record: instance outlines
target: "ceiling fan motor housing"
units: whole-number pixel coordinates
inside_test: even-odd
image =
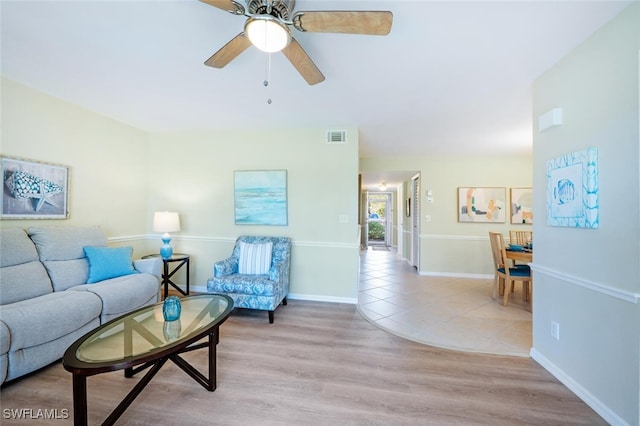
[[[324,76],[297,40],[292,36],[290,28],[292,26],[300,32],[360,34],[371,35],[388,35],[391,29],[394,14],[389,11],[362,11],[354,10],[324,11],[309,11],[293,13],[296,0],[245,0],[246,8],[241,4],[241,0],[199,0],[207,4],[234,15],[244,15],[246,18],[244,30],[226,44],[205,61],[205,65],[217,68],[222,68],[252,45],[265,52],[282,52],[310,86],[326,80]]]
[[[268,10],[269,4],[271,7],[271,15],[286,20],[290,20],[290,15],[295,5],[295,0],[247,0],[247,9],[250,14],[269,14]]]

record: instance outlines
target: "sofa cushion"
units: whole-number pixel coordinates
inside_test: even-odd
[[[85,246],[84,251],[89,262],[89,275],[86,283],[94,283],[108,279],[131,274],[136,272],[132,264],[133,247],[101,247]]]
[[[54,291],[46,271],[43,265],[38,260],[27,263],[13,266],[3,267],[0,273],[1,277],[0,282],[0,305],[4,305],[21,301],[48,294]]]
[[[55,291],[63,291],[74,286],[86,283],[89,275],[89,264],[86,258],[81,259],[60,261],[46,261],[45,265]]]
[[[258,243],[252,243],[240,242],[240,253],[238,266],[240,274],[267,274],[271,265],[271,255],[273,244],[272,242]]]
[[[0,304],[7,304],[53,292],[52,284],[43,266],[39,261],[35,245],[24,230],[19,228],[0,229],[0,265],[1,269],[0,276]]]
[[[84,246],[107,246],[107,239],[100,227],[95,226],[89,227],[64,227],[29,227],[28,232],[38,250],[39,256],[51,278],[52,285],[55,291],[62,291],[74,286],[86,283],[88,278],[89,265],[84,253]]]
[[[12,266],[38,260],[38,254],[34,244],[23,229],[17,228],[0,229],[0,267]]]
[[[5,354],[9,351],[10,347],[10,337],[9,330],[8,328],[4,322],[0,321],[0,354]]]
[[[73,332],[83,325],[99,317],[102,309],[101,299],[94,294],[87,292],[57,292],[2,306],[0,313],[0,319],[8,328],[10,335],[10,347],[12,352],[25,348],[35,346],[52,341]]]
[[[8,354],[3,354],[1,355],[0,356],[0,383],[4,383],[7,377],[8,373]]]
[[[16,351],[12,351],[7,354],[8,371],[5,380],[11,380],[20,377],[52,363],[62,358],[67,348],[74,342],[85,334],[99,326],[99,317],[95,319],[70,333],[57,339],[42,344],[21,349]],[[0,359],[0,368],[2,362]]]
[[[92,284],[87,284],[73,287],[68,290],[70,292],[90,292],[98,296],[102,302],[101,318],[109,318],[116,314],[120,315],[131,311],[146,305],[148,301],[156,302],[159,295],[160,282],[157,276],[149,274],[136,274],[117,277]]]
[[[86,246],[107,246],[107,239],[100,227],[96,226],[88,227],[53,227],[32,227],[28,228],[29,235],[35,244],[38,250],[40,260],[45,261],[56,261],[78,259],[85,257],[83,248]]]

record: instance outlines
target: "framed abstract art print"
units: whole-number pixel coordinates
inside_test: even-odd
[[[502,187],[460,187],[458,190],[458,222],[483,223],[504,223],[506,216],[506,188]]]

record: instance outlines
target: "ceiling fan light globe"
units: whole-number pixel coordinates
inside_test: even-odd
[[[291,34],[289,29],[275,18],[266,15],[260,17],[248,19],[245,25],[245,33],[253,45],[260,50],[270,53],[278,52],[285,48],[291,41]]]

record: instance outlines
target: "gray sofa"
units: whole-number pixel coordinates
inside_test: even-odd
[[[90,268],[95,268],[97,262],[94,257],[91,264],[85,254],[85,246],[107,248],[107,239],[100,227],[52,227],[13,228],[0,230],[0,384],[39,369],[61,358],[68,346],[84,334],[115,317],[158,301],[162,261],[158,258],[130,261],[131,273],[89,284]]]

